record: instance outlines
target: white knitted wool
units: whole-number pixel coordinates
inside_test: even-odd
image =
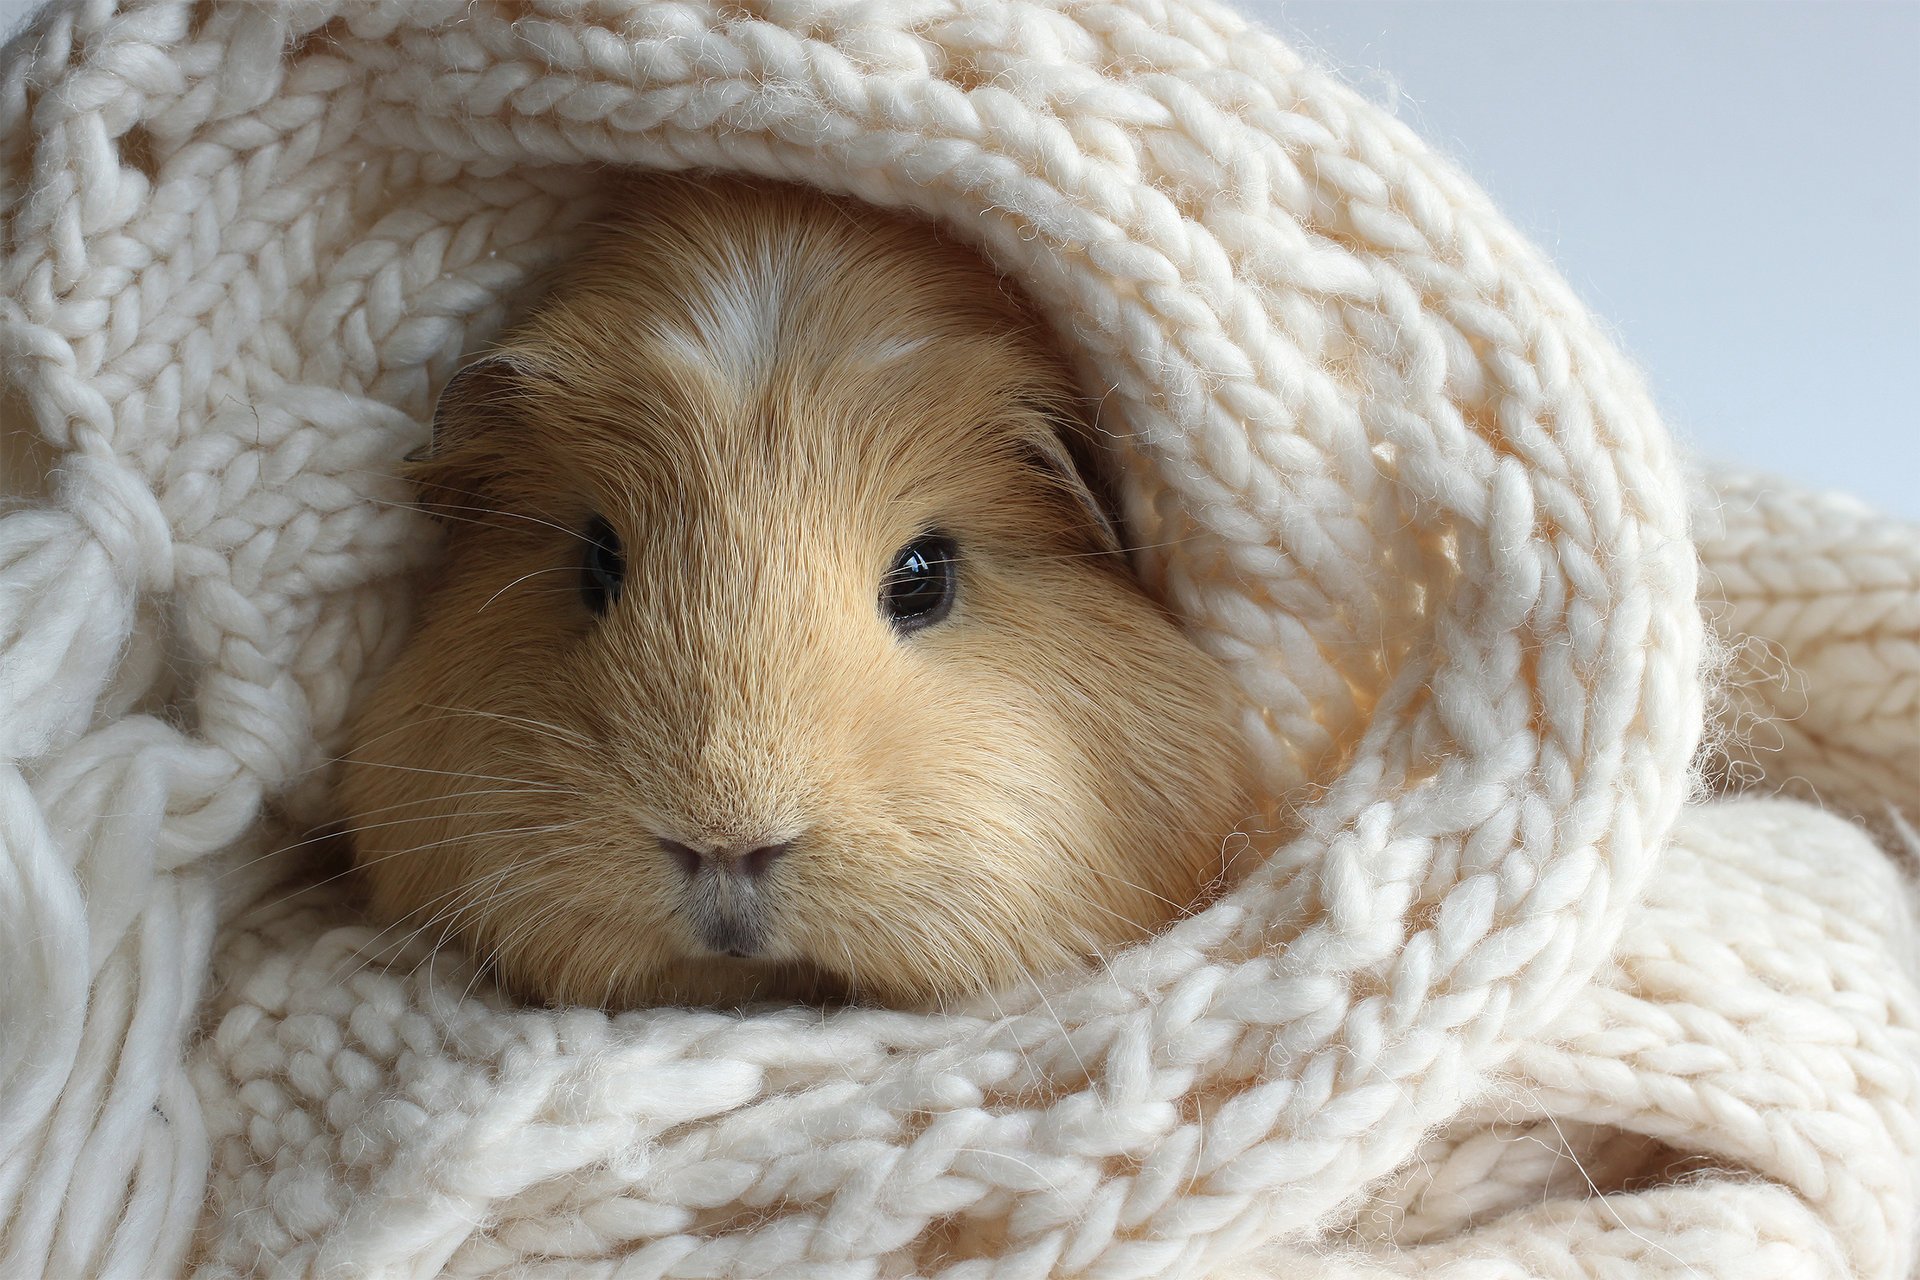
[[[1603,968],[1680,813],[1700,724],[1699,627],[1684,485],[1643,388],[1557,277],[1470,186],[1405,130],[1271,38],[1196,0],[1108,3],[556,0],[261,4],[68,0],[0,55],[0,356],[61,468],[51,500],[0,517],[0,1275],[287,1271],[407,1275],[559,1264],[625,1276],[1197,1276],[1244,1262],[1264,1240],[1382,1253],[1396,1268],[1429,1247],[1361,1231],[1356,1206],[1499,1081],[1593,1126],[1639,1117],[1662,1143],[1719,1131],[1718,1091],[1690,1110],[1692,1009],[1748,1031],[1761,1067],[1726,1088],[1762,1117],[1716,1147],[1746,1180],[1592,1202],[1466,1233],[1519,1268],[1544,1221],[1593,1237],[1715,1231],[1726,1246],[1896,1275],[1911,1248],[1914,1093],[1911,985],[1887,950],[1877,986],[1827,980],[1770,1021],[1747,996],[1779,985],[1759,964],[1802,908],[1760,868],[1735,920],[1700,900],[1780,840],[1704,840],[1669,862],[1650,900],[1702,911],[1638,914],[1626,956],[1685,950],[1669,929],[1755,929],[1685,1006],[1631,965]],[[593,212],[597,164],[724,168],[794,179],[940,218],[1022,280],[1055,324],[1123,442],[1122,490],[1146,577],[1237,675],[1258,760],[1276,793],[1315,784],[1295,837],[1235,894],[1090,978],[1063,977],[992,1012],[928,1015],[516,1012],[479,993],[454,960],[378,965],[336,896],[260,894],[275,830],[323,816],[327,761],[354,694],[405,628],[406,575],[431,545],[385,470],[420,437],[431,394]],[[1805,1068],[1795,1048],[1827,1025],[1829,999],[1860,1048]],[[1842,901],[1816,936],[1877,938]],[[1889,1120],[1884,1150],[1820,1109]],[[1452,1211],[1414,1196],[1403,1213],[1425,1233]],[[1652,1041],[1609,1044],[1611,1019],[1633,1016]]]
[[[1806,493],[1758,475],[1717,475],[1711,494],[1701,492],[1695,537],[1709,572],[1705,590],[1717,630],[1734,638],[1720,715],[1726,722],[1714,771],[1729,783],[1765,778],[1796,795],[1883,825],[1889,803],[1915,809],[1920,789],[1920,528],[1887,518],[1846,494]]]
[[[1909,1275],[1920,1147],[1920,1004],[1911,977],[1913,925],[1901,876],[1857,827],[1789,800],[1749,800],[1690,809],[1609,969],[1541,1038],[1519,1049],[1504,1080],[1458,1121],[1435,1134],[1389,1184],[1377,1187],[1347,1230],[1309,1249],[1287,1242],[1256,1251],[1217,1279],[1289,1276],[1483,1275],[1693,1277],[1699,1280]]]

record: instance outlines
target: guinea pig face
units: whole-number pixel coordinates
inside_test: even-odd
[[[1227,679],[1129,579],[1062,432],[1072,387],[1025,314],[983,263],[921,227],[783,188],[667,179],[631,187],[622,212],[533,316],[448,389],[419,478],[424,502],[447,523],[447,554],[413,637],[360,716],[342,787],[354,853],[382,916],[464,941],[518,991],[544,1000],[622,1005],[798,996],[920,1006],[1013,983],[1137,939],[1181,910],[1220,872],[1228,838],[1248,815],[1249,792]]]

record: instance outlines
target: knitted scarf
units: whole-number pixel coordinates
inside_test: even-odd
[[[1890,864],[1855,825],[1784,800],[1687,805],[1703,718],[1703,636],[1688,487],[1641,382],[1560,279],[1470,184],[1388,116],[1263,32],[1200,0],[688,0],[300,0],[288,3],[59,0],[0,55],[0,333],[15,500],[0,535],[0,1275],[583,1275],[962,1278],[1456,1275],[1903,1275],[1913,1255],[1920,1065],[1905,899]],[[1233,893],[1101,969],[949,1013],[526,1010],[508,1005],[455,955],[387,954],[340,887],[281,849],[328,815],[329,767],[354,700],[399,641],[432,540],[392,475],[461,354],[483,345],[593,214],[607,166],[717,169],[799,181],[940,221],[1025,285],[1120,437],[1122,503],[1144,581],[1233,672],[1262,778],[1297,804],[1289,838]],[[1733,482],[1704,542],[1721,629],[1785,644],[1806,705],[1766,767],[1862,810],[1912,800],[1920,686],[1920,555],[1912,532],[1830,500]],[[1733,721],[1779,709],[1756,676]]]

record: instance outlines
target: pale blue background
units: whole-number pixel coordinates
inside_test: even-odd
[[[1675,432],[1696,447],[1820,485],[1849,488],[1888,509],[1920,519],[1920,5],[1892,0],[1523,3],[1518,0],[1244,0],[1243,7],[1319,53],[1469,169],[1524,231],[1545,247],[1648,373]],[[0,28],[11,27],[32,0],[0,0]]]
[[[1909,3],[1529,3],[1447,0],[1434,3],[1250,0],[1241,7],[1315,50],[1464,166],[1524,231],[1544,248],[1645,369],[1675,433],[1698,448],[1822,485],[1847,488],[1907,517],[1920,518],[1920,76],[1920,6]]]

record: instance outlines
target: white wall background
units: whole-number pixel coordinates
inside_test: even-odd
[[[1904,516],[1920,518],[1920,37],[1920,5],[1907,0],[1581,0],[1571,3],[1468,0],[1241,0],[1243,8],[1317,51],[1469,169],[1523,230],[1543,245],[1646,369],[1676,433],[1696,448],[1824,486],[1848,488]],[[0,31],[11,31],[35,0],[0,0]]]

